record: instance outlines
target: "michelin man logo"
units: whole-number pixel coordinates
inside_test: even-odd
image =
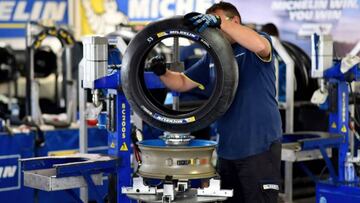
[[[129,22],[128,17],[124,14],[123,13],[118,11],[117,8],[118,10],[117,4],[115,0],[104,0],[104,12],[100,14],[97,14],[93,9],[91,5],[91,1],[87,0],[82,0],[82,4],[84,8],[86,17],[88,21],[90,27],[92,31],[96,34],[107,34],[115,31],[116,30],[116,26],[122,24],[128,24]]]

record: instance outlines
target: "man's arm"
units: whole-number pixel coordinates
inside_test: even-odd
[[[160,80],[163,82],[166,87],[174,91],[181,92],[185,92],[190,90],[196,87],[198,87],[198,84],[195,82],[191,80],[182,73],[178,72],[170,71],[171,70],[166,70],[165,74],[164,74],[160,76]]]
[[[223,19],[220,26],[222,30],[238,43],[242,45],[244,47],[255,53],[259,56],[264,59],[268,59],[270,57],[271,51],[271,46],[268,40],[251,29],[243,25],[237,23],[232,20],[227,20]]]
[[[205,55],[198,61],[187,70],[183,73],[172,71],[167,69],[164,57],[160,56],[156,56],[150,59],[148,63],[148,68],[153,71],[156,75],[160,77],[160,79],[164,84],[167,87],[172,90],[179,92],[185,92],[197,87],[202,90],[206,89],[204,86],[209,80],[209,63],[210,63],[208,55]]]
[[[183,16],[190,21],[195,27],[197,27],[199,32],[201,32],[208,27],[218,27],[224,32],[225,36],[229,39],[231,43],[236,42],[242,45],[242,46],[255,53],[262,59],[270,59],[271,53],[271,47],[270,43],[267,39],[251,29],[245,26],[241,25],[241,20],[239,16],[235,16],[229,19],[230,18],[226,16],[224,11],[218,8],[214,13],[210,14],[201,14],[192,12]]]

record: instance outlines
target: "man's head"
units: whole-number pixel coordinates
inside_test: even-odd
[[[238,24],[241,24],[241,17],[238,11],[235,6],[230,3],[221,1],[222,2],[217,3],[213,5],[209,8],[206,11],[207,14],[213,14],[218,16],[221,18],[221,22],[223,23],[227,21],[231,21]],[[234,43],[236,41],[229,36],[229,35],[223,32],[222,32],[225,38],[229,40],[230,43]]]
[[[221,1],[222,2],[217,3],[213,5],[209,8],[206,11],[207,14],[213,14],[218,15],[221,19],[222,21],[227,20],[228,20],[241,24],[241,17],[236,7],[230,3]]]

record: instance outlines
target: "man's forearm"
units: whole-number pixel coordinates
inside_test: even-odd
[[[160,77],[161,81],[163,82],[165,86],[172,90],[180,92],[184,92],[196,87],[196,84],[192,84],[192,82],[191,81],[187,81],[188,79],[181,73],[168,70],[167,70],[165,74],[161,76]]]

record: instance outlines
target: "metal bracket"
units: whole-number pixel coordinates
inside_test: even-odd
[[[222,190],[220,187],[220,181],[221,180],[212,178],[213,179],[210,179],[209,187],[202,189],[201,188],[197,189],[197,195],[200,196],[213,196],[228,197],[232,197],[233,195],[233,190],[225,189]]]
[[[134,178],[133,179],[133,187],[122,187],[121,189],[121,193],[126,194],[156,194],[157,190],[157,188],[155,187],[151,187],[144,184],[143,179],[142,177],[136,177]]]
[[[177,183],[177,191],[182,192],[184,192],[188,190],[189,188],[189,181],[187,180],[179,180]]]
[[[170,202],[174,200],[175,198],[175,190],[173,182],[168,182],[170,183],[164,183],[163,188],[163,192],[162,201],[165,202]]]

